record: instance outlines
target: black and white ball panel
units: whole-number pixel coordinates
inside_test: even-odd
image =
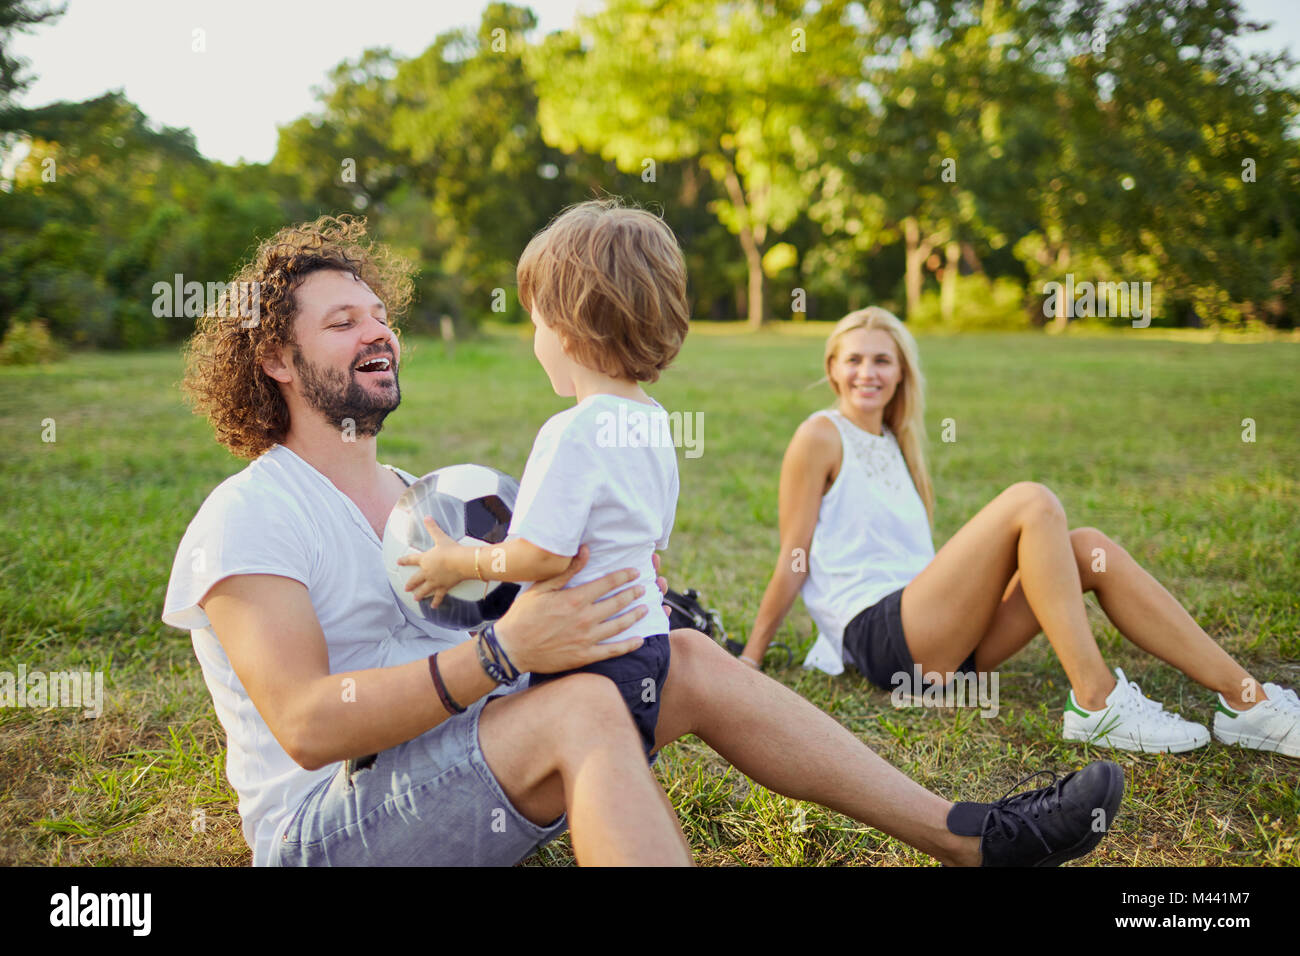
[[[416,602],[404,588],[415,567],[396,565],[399,556],[423,552],[434,545],[423,519],[431,516],[452,539],[466,545],[500,544],[506,537],[518,491],[518,482],[511,476],[479,464],[462,464],[441,469],[426,475],[408,487],[396,504],[385,527],[383,554],[392,587],[398,598],[426,619],[446,628],[469,629],[502,617],[520,588],[516,583],[467,580],[452,588],[436,609],[426,601]]]

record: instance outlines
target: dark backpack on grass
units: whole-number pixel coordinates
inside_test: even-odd
[[[720,614],[714,609],[705,609],[700,602],[698,592],[694,589],[689,589],[683,593],[670,589],[664,595],[663,601],[670,609],[669,621],[671,629],[684,628],[692,628],[709,636],[720,644],[734,656],[739,656],[744,649],[744,644],[729,637],[723,626]]]
[[[710,636],[728,650],[733,656],[737,656],[743,651],[744,645],[730,638],[723,627],[720,616],[716,610],[704,608],[698,600],[698,592],[692,588],[682,593],[669,588],[663,598],[663,603],[670,608],[669,621],[671,629],[691,628]]]
[[[716,609],[707,609],[700,603],[698,593],[695,589],[679,592],[669,588],[663,598],[663,603],[670,608],[669,618],[670,628],[692,628],[710,636],[734,656],[738,656],[743,652],[745,644],[730,638],[723,626],[720,614]],[[770,646],[786,651],[788,666],[793,663],[793,652],[786,644],[775,643]]]

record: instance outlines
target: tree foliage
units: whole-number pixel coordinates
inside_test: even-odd
[[[666,215],[686,254],[697,315],[718,318],[833,318],[869,303],[882,304],[927,325],[984,327],[1069,322],[1068,309],[1044,316],[1044,287],[1065,279],[1153,283],[1156,324],[1296,324],[1300,164],[1295,121],[1300,110],[1286,57],[1243,53],[1239,39],[1255,30],[1236,0],[612,0],[568,29],[538,38],[532,10],[500,1],[488,5],[477,28],[448,31],[409,60],[384,49],[367,50],[333,68],[317,90],[317,109],[282,126],[270,164],[229,166],[202,157],[187,130],[156,127],[120,93],[22,110],[13,99],[30,79],[8,44],[15,31],[38,26],[61,12],[30,0],[0,0],[0,133],[6,176],[0,180],[0,326],[41,321],[61,342],[121,348],[177,340],[191,331],[190,317],[157,314],[154,288],[178,275],[204,283],[224,280],[258,239],[288,221],[347,211],[368,215],[375,234],[421,264],[413,321],[433,328],[447,315],[464,328],[488,316],[524,319],[513,290],[515,261],[530,237],[567,204],[610,192]]]

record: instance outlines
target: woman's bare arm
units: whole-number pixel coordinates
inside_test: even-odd
[[[779,499],[780,548],[772,575],[763,597],[742,658],[755,665],[761,664],[764,653],[800,591],[807,574],[809,552],[822,498],[838,471],[842,454],[840,439],[834,425],[821,415],[805,422],[798,428],[787,449],[782,465]]]

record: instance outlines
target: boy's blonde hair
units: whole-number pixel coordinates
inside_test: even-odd
[[[841,397],[831,371],[843,336],[856,329],[883,330],[893,338],[901,366],[901,378],[894,395],[884,410],[883,419],[895,436],[932,526],[934,517],[934,494],[925,456],[926,432],[924,420],[925,384],[919,361],[919,353],[915,340],[907,328],[896,316],[881,307],[868,307],[848,314],[836,324],[827,338],[824,355],[826,377],[837,397]]]
[[[521,305],[558,334],[566,351],[575,361],[602,373],[639,382],[655,382],[679,352],[689,327],[685,260],[672,231],[661,218],[645,210],[624,207],[617,196],[571,205],[530,241],[518,262],[517,277]]]

